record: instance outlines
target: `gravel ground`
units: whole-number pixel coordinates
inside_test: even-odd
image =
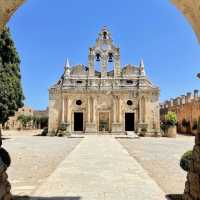
[[[4,132],[4,136],[9,139],[3,140],[3,145],[9,152],[11,156],[12,160],[11,166],[8,170],[9,181],[11,182],[12,186],[12,193],[16,195],[31,195],[37,188],[56,168],[63,159],[80,143],[81,139],[75,138],[71,139],[67,138],[52,137],[48,137],[32,136],[38,134],[38,132],[32,132],[27,134],[15,132]]]
[[[163,190],[167,194],[179,194],[183,193],[187,174],[180,168],[179,163],[181,156],[188,150],[192,150],[194,143],[194,137],[184,136],[179,136],[176,138],[151,138],[129,139],[119,139],[118,141],[126,148],[130,155],[136,159],[142,166],[143,168],[147,170],[149,174],[157,183]]]

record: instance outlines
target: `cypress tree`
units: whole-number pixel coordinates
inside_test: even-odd
[[[20,60],[19,56],[17,52],[9,30],[6,26],[4,29],[0,31],[0,124],[4,124],[8,120],[9,116],[12,116],[18,109],[19,108],[23,106],[23,102],[24,98],[23,93],[21,82],[20,67]]]

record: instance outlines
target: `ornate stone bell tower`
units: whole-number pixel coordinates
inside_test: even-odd
[[[100,33],[99,32],[99,36],[96,41],[96,45],[92,48],[89,49],[89,55],[88,59],[89,59],[88,63],[89,71],[89,77],[91,78],[95,76],[95,64],[94,66],[95,61],[100,62],[101,70],[101,78],[107,78],[107,74],[108,68],[107,70],[108,62],[114,62],[114,77],[116,78],[120,76],[120,49],[113,45],[111,34],[108,30],[107,27],[103,27]]]

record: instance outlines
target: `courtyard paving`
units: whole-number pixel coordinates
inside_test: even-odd
[[[12,164],[8,171],[9,179],[12,184],[12,192],[16,195],[29,195],[33,199],[43,198],[48,199],[76,200],[112,200],[123,200],[136,199],[134,200],[146,199],[150,200],[165,199],[165,194],[176,193],[182,193],[184,188],[186,173],[180,169],[179,164],[180,156],[187,150],[192,149],[194,142],[194,137],[188,137],[182,136],[174,139],[164,138],[117,139],[113,136],[87,136],[83,139],[75,138],[43,137],[34,136],[36,132],[29,133],[23,132],[17,133],[9,132],[3,133],[8,139],[3,141],[5,147],[10,153],[12,157]]]
[[[12,162],[10,167],[8,170],[9,180],[12,185],[12,193],[19,196],[27,195],[29,196],[33,194],[36,189],[45,181],[47,177],[51,175],[51,174],[69,153],[80,143],[81,139],[73,139],[54,137],[46,137],[32,136],[41,132],[23,132],[9,131],[4,133],[4,137],[9,139],[3,140],[3,145],[9,152],[11,156]]]
[[[181,194],[184,190],[187,173],[181,169],[179,164],[181,156],[188,150],[192,150],[194,143],[194,137],[190,136],[182,136],[180,135],[176,138],[141,138],[137,140],[120,139],[119,141],[126,149],[133,158],[135,158],[148,173],[157,183],[161,187],[165,193],[170,194]]]
[[[165,199],[165,194],[156,183],[140,165],[135,159],[131,157],[125,149],[119,143],[113,136],[86,136],[81,142],[66,158],[46,181],[34,194],[34,196],[50,198],[51,197],[63,197],[67,199],[96,200],[160,200]]]

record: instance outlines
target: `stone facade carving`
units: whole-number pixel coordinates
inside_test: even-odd
[[[61,123],[66,123],[69,132],[98,133],[104,131],[108,133],[122,133],[129,130],[139,132],[142,128],[146,127],[149,134],[153,134],[159,131],[159,88],[153,85],[146,75],[143,62],[142,60],[139,66],[128,65],[123,68],[121,67],[120,56],[120,49],[113,44],[111,34],[106,27],[103,27],[96,41],[96,45],[89,49],[88,62],[88,66],[80,65],[70,67],[68,62],[65,68],[64,72],[57,84],[49,88],[49,132],[56,131]],[[96,65],[100,65],[100,70],[97,70]],[[153,116],[151,112],[155,113]]]

